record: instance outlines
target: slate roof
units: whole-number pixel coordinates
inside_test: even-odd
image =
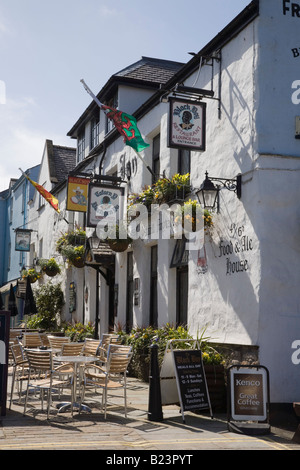
[[[168,60],[145,57],[143,56],[140,60],[128,66],[110,77],[110,78],[97,95],[97,97],[101,102],[105,103],[106,99],[111,97],[121,83],[131,86],[135,86],[143,88],[152,89],[154,93],[159,89],[161,85],[165,85],[184,65],[183,63]],[[90,117],[97,106],[93,100],[91,103],[74,125],[67,135],[74,138],[80,128]]]
[[[152,58],[146,57],[142,57],[139,61],[123,69],[112,76],[112,78],[117,77],[123,77],[131,79],[140,80],[147,82],[154,83],[163,84],[167,82],[177,71],[181,69],[184,64],[179,62],[169,61],[161,59]]]
[[[65,181],[69,173],[75,168],[76,164],[76,150],[77,149],[65,146],[53,145],[53,142],[51,140],[47,140],[46,142],[48,154],[50,177],[52,183],[58,184]]]

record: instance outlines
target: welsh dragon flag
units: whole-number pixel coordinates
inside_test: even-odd
[[[136,120],[133,116],[105,105],[101,103],[101,108],[105,113],[109,119],[113,121],[116,128],[119,132],[124,138],[124,143],[129,146],[133,148],[137,153],[141,151],[150,145],[144,141],[138,128]]]

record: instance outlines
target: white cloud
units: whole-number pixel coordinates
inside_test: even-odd
[[[110,8],[104,5],[101,5],[99,8],[100,15],[103,17],[109,17],[114,16],[118,13],[116,9],[114,8]]]
[[[2,11],[0,9],[0,36],[9,34],[11,33],[11,29],[9,21],[5,18]]]
[[[7,100],[6,105],[0,105],[0,191],[7,189],[11,178],[18,178],[21,176],[20,167],[24,171],[31,167],[38,165],[41,161],[46,139],[51,139],[55,143],[59,145],[65,145],[66,137],[57,135],[49,135],[42,130],[31,127],[30,123],[33,112],[37,105],[32,97],[26,97],[19,101]]]

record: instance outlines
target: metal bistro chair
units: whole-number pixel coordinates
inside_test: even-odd
[[[76,356],[81,355],[83,348],[83,343],[69,342],[67,343],[62,344],[61,353],[60,351],[61,356]]]
[[[104,364],[107,362],[108,352],[109,346],[112,344],[119,344],[119,336],[116,334],[103,334],[102,337],[100,346],[98,350],[99,357],[101,362]]]
[[[23,347],[26,348],[38,348],[42,346],[42,341],[39,333],[37,332],[34,332],[30,333],[23,333],[22,342]]]
[[[12,329],[11,327],[9,334],[9,345],[11,346],[15,344],[19,344],[19,338],[20,338],[22,334],[22,330],[20,329]],[[12,365],[14,361],[12,353],[11,348],[9,348],[9,364]]]
[[[85,356],[96,356],[98,355],[98,351],[101,343],[99,339],[97,340],[89,338],[86,338],[84,342],[84,344],[82,354]]]
[[[40,336],[42,344],[43,347],[50,348],[50,344],[47,333],[40,333]]]
[[[13,363],[12,379],[11,386],[10,404],[9,409],[11,409],[12,400],[13,396],[14,388],[16,382],[18,383],[19,403],[21,398],[22,390],[22,385],[23,381],[28,381],[29,364],[24,354],[23,347],[19,344],[13,344],[10,349],[12,353]]]
[[[60,353],[62,348],[63,344],[70,343],[70,339],[69,337],[61,336],[48,335],[49,345],[50,343],[50,348]]]
[[[107,398],[109,390],[116,390],[122,388],[124,389],[124,401],[125,417],[127,417],[127,389],[126,391],[127,384],[126,380],[127,368],[132,356],[131,347],[121,346],[114,350],[109,348],[107,361],[105,368],[94,364],[85,366],[82,385],[81,404],[82,404],[85,395],[86,387],[90,386],[103,389],[102,398],[102,409],[104,403],[104,419],[106,419],[107,409]],[[79,407],[79,414],[81,410]]]
[[[71,387],[71,412],[73,417],[74,387],[74,371],[70,372],[69,365],[62,365],[54,369],[53,367],[52,352],[43,350],[27,350],[26,354],[29,364],[29,379],[27,383],[27,388],[23,414],[25,415],[27,407],[29,393],[29,389],[32,388],[36,389],[40,391],[41,404],[43,409],[44,392],[48,391],[47,402],[47,419],[49,419],[50,410],[50,406],[52,398],[52,393],[65,387]],[[39,379],[31,378],[32,374],[45,374],[45,379]]]

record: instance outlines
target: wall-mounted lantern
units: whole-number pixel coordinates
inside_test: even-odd
[[[222,186],[231,191],[234,191],[239,199],[241,198],[241,174],[237,175],[236,179],[228,179],[222,178],[208,177],[208,173],[206,170],[206,177],[199,189],[196,192],[197,197],[203,209],[207,209],[211,210],[216,209],[219,213],[219,192]],[[212,182],[215,181],[221,183],[221,185],[216,185]]]

